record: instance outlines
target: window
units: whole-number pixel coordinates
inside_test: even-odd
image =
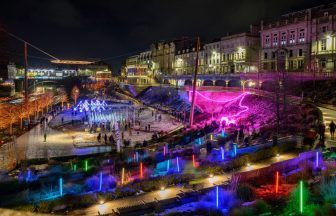
[[[267,59],[268,57],[268,53],[266,51],[264,54],[264,59]]]
[[[299,42],[301,43],[305,42],[305,34],[304,29],[301,29],[299,33]]]
[[[295,42],[295,31],[291,31],[290,35],[289,36],[289,42],[290,44],[294,44]]]
[[[322,32],[324,33],[328,30],[327,26],[322,26]]]
[[[272,52],[272,58],[275,59],[276,55],[276,53],[274,52]]]
[[[324,12],[324,16],[328,16],[328,12]]]
[[[299,49],[299,54],[297,55],[302,56],[303,56],[303,50],[301,49]]]
[[[282,33],[281,38],[281,45],[286,45],[287,39],[286,33]]]
[[[293,50],[289,50],[289,57],[293,57]]]
[[[303,60],[298,60],[298,69],[303,69]]]
[[[321,60],[321,66],[322,68],[326,68],[326,61],[323,57]]]
[[[278,46],[278,36],[279,35],[275,34],[273,36],[273,46]]]
[[[268,34],[265,38],[265,45],[268,46],[270,45],[270,37]]]
[[[271,69],[274,70],[275,70],[275,62],[271,62]]]
[[[263,69],[266,70],[268,69],[268,63],[263,63]]]
[[[321,42],[321,49],[322,51],[326,51],[326,39],[322,39]]]

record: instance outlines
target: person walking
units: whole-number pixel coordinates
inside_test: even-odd
[[[47,135],[48,134],[44,133],[44,142],[46,142]]]
[[[101,138],[101,133],[99,133],[97,137],[97,141],[100,142]]]
[[[329,125],[331,137],[331,139],[334,139],[334,136],[336,128],[336,124],[332,121],[331,122]]]
[[[108,139],[106,134],[105,133],[104,138],[105,144],[107,144],[107,139]]]

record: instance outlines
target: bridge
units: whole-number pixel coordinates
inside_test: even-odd
[[[260,87],[265,82],[270,81],[272,82],[281,80],[284,78],[290,80],[300,81],[319,80],[325,80],[336,79],[336,72],[329,73],[323,72],[319,73],[297,72],[285,72],[281,73],[277,72],[266,72],[262,73],[239,73],[229,74],[231,73],[223,74],[197,74],[197,86],[218,86],[231,87],[244,86],[246,85]],[[163,76],[163,84],[170,84],[180,86],[187,86],[193,84],[193,74],[187,75],[175,75]]]

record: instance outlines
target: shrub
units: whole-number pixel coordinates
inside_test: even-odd
[[[238,186],[236,190],[236,194],[239,199],[245,202],[252,201],[255,196],[255,194],[254,190],[250,185],[246,184],[242,184],[238,185]]]
[[[256,200],[256,201],[253,205],[255,215],[258,215],[269,212],[271,211],[271,207],[263,200]]]
[[[327,203],[334,204],[336,203],[336,179],[335,177],[328,181],[324,181],[320,184],[319,188],[321,193],[323,197],[325,202]]]

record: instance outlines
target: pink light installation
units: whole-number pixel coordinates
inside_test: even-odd
[[[251,94],[248,92],[241,93],[231,92],[225,92],[224,94],[221,92],[203,92],[203,93],[196,91],[196,100],[195,104],[202,112],[209,113],[218,113],[221,117],[218,118],[221,125],[224,121],[226,125],[235,124],[237,119],[239,118],[241,114],[247,112],[249,109],[249,107],[242,104],[243,100],[244,100],[245,96]],[[238,108],[239,110],[232,114],[222,112],[221,108],[222,109],[231,105],[231,103],[238,102],[238,106],[234,106],[232,110],[236,111],[233,109]],[[191,97],[192,92],[190,90],[189,95],[189,101]]]

